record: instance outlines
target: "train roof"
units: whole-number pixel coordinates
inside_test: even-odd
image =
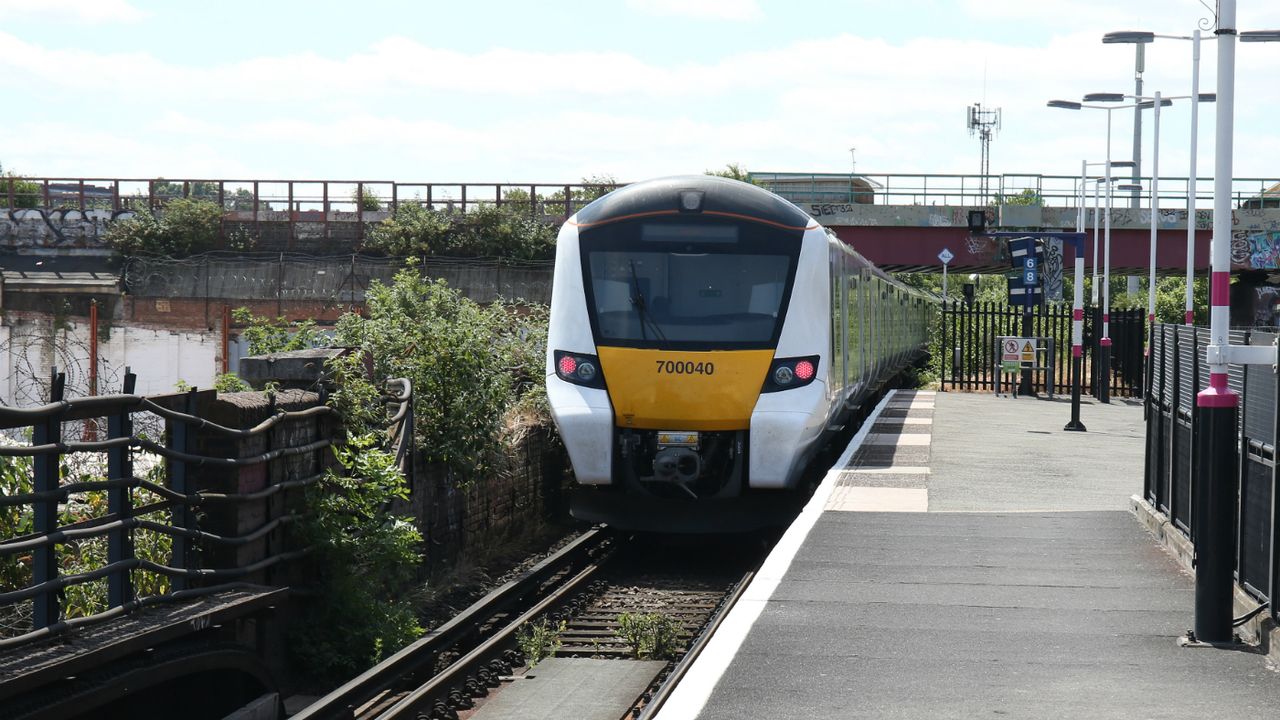
[[[688,175],[662,178],[630,184],[601,197],[579,211],[575,221],[578,226],[591,226],[641,216],[692,214],[718,215],[750,220],[788,229],[803,230],[814,225],[814,221],[795,205],[760,187],[740,181],[710,175]],[[700,194],[700,208],[693,210],[682,207],[682,196],[690,191]]]

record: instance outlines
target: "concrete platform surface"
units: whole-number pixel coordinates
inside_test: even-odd
[[[667,663],[663,661],[598,660],[583,658],[546,658],[519,679],[506,684],[490,698],[471,716],[471,720],[563,720],[569,718],[576,720],[618,720],[618,708],[627,706],[641,695]]]
[[[688,674],[697,685],[682,686],[659,715],[660,720],[768,718],[1261,718],[1280,713],[1280,673],[1253,652],[1180,648],[1176,642],[1193,621],[1193,582],[1128,511],[1128,498],[1142,486],[1143,430],[1141,407],[1134,404],[1087,405],[1083,414],[1089,433],[1065,433],[1069,403],[979,395],[899,393],[885,403],[855,444],[874,434],[877,442],[850,448],[786,536],[772,555],[740,605],[721,628],[741,628],[738,637],[716,635],[704,656],[720,667]],[[891,436],[903,417],[933,419],[903,433],[927,428],[932,440],[895,443]]]

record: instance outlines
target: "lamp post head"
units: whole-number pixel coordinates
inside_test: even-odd
[[[1131,160],[1118,161],[1111,161],[1110,164],[1112,167],[1119,168],[1130,168],[1135,167],[1135,162]]]
[[[1216,93],[1200,93],[1197,98],[1198,102],[1216,102]]]
[[[1089,93],[1084,96],[1084,102],[1120,102],[1125,99],[1125,95],[1121,93]]]
[[[1116,189],[1120,191],[1142,191],[1142,186],[1138,184],[1116,184]]]
[[[1262,30],[1258,31],[1244,31],[1239,33],[1239,40],[1242,42],[1273,42],[1280,41],[1280,30]]]
[[[1048,107],[1054,108],[1074,110],[1078,110],[1082,107],[1081,103],[1077,102],[1061,100],[1050,100],[1047,104]]]
[[[1154,32],[1138,31],[1117,31],[1104,34],[1102,41],[1105,44],[1110,44],[1133,43],[1142,44],[1154,42]]]
[[[1154,100],[1148,100],[1137,103],[1137,107],[1141,109],[1151,109],[1155,106]],[[1172,105],[1173,101],[1169,99],[1164,99],[1162,98],[1160,102],[1160,107],[1167,107]]]

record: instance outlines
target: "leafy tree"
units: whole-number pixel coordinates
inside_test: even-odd
[[[581,187],[571,189],[568,214],[572,214],[591,202],[618,188],[618,182],[615,177],[609,174],[597,174],[581,178]],[[548,210],[563,211],[565,203],[565,192],[561,190],[548,196],[545,203]]]
[[[717,170],[708,170],[704,173],[707,175],[727,178],[749,183],[755,184],[746,168],[738,163],[727,163],[723,169]]]
[[[1038,191],[1028,188],[1015,195],[1002,196],[998,193],[993,197],[993,205],[1028,206],[1043,207],[1043,200]]]

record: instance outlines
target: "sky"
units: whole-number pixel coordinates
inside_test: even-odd
[[[739,164],[752,171],[819,172],[858,173],[978,173],[981,143],[966,128],[966,108],[976,102],[1002,109],[1002,127],[992,143],[992,173],[1078,175],[1081,161],[1105,158],[1107,112],[1049,109],[1050,98],[1078,100],[1085,92],[1133,92],[1134,45],[1102,45],[1104,32],[1134,29],[1186,36],[1214,13],[1196,0],[667,0],[303,1],[0,0],[0,69],[6,101],[0,108],[0,160],[5,170],[41,177],[391,180],[405,182],[563,183],[601,174],[628,181]],[[1235,177],[1280,177],[1280,43],[1237,45]],[[1170,96],[1190,94],[1191,42],[1161,39],[1147,48],[1145,90]],[[1184,101],[1162,112],[1160,175],[1188,174],[1190,106]],[[1242,30],[1280,28],[1280,3],[1241,0],[1237,25]],[[1215,106],[1201,105],[1200,175],[1212,175]],[[1112,157],[1131,154],[1133,112],[1115,111]],[[1207,41],[1202,50],[1201,90],[1216,89],[1216,42]],[[1143,174],[1150,173],[1151,121],[1146,118]]]

